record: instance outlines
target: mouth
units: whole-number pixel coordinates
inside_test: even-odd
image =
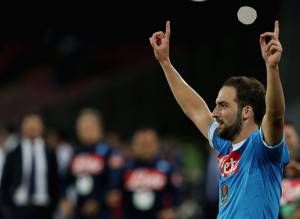
[[[216,121],[218,122],[218,124],[217,128],[220,129],[224,127],[224,122],[220,121]]]

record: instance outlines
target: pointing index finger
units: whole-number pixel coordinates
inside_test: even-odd
[[[274,28],[274,32],[278,38],[279,36],[279,23],[277,19],[275,22]]]
[[[166,24],[165,34],[169,39],[171,32],[170,25],[170,21],[167,21]]]

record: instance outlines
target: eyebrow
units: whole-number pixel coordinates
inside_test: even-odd
[[[230,104],[228,102],[224,101],[216,101],[217,106],[218,105],[225,104]]]

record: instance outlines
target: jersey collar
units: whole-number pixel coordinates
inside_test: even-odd
[[[232,151],[236,151],[237,150],[242,146],[247,139],[245,139],[240,142],[233,144],[232,145]]]

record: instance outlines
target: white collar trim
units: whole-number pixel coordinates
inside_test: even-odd
[[[242,141],[235,144],[232,144],[232,149],[233,147],[232,151],[235,151],[239,149],[240,147],[241,149],[241,147],[245,142],[247,139],[246,139],[242,140]]]

